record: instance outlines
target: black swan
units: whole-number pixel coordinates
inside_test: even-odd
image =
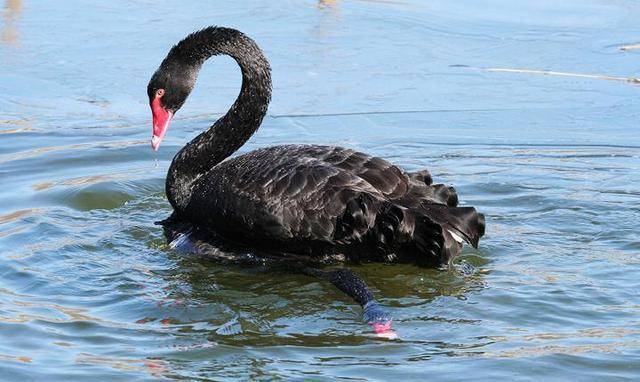
[[[233,262],[253,261],[256,257],[224,254],[220,249],[226,245],[236,245],[277,262],[297,265],[289,268],[328,280],[364,307],[364,318],[377,332],[389,330],[391,317],[377,303],[363,281],[347,268],[321,269],[327,264],[375,261],[382,262],[411,262],[426,266],[446,267],[459,252],[464,241],[476,247],[484,232],[484,217],[471,207],[457,207],[458,198],[454,189],[440,184],[434,184],[427,170],[410,174],[383,159],[342,147],[311,145],[287,145],[263,148],[229,159],[258,129],[266,113],[271,95],[271,79],[269,63],[256,43],[238,30],[219,27],[209,27],[189,35],[172,48],[150,80],[147,91],[153,116],[152,148],[157,150],[175,113],[181,108],[194,86],[201,66],[211,56],[225,54],[235,59],[242,71],[242,84],[239,96],[226,114],[175,154],[166,178],[166,194],[175,212],[159,224],[164,225],[167,238],[174,246],[188,240],[190,250],[207,254],[219,260]]]

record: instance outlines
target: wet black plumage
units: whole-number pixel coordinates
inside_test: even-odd
[[[226,159],[243,145],[260,126],[271,97],[271,80],[269,64],[256,43],[240,32],[229,28],[210,27],[192,34],[173,47],[150,81],[148,88],[150,99],[157,89],[166,89],[165,106],[174,112],[180,108],[194,85],[201,66],[211,55],[225,54],[235,58],[242,71],[242,87],[239,96],[227,114],[190,142],[174,157],[166,181],[166,191],[175,213],[164,223],[174,237],[184,223],[211,232],[230,241],[300,259],[342,259],[350,261],[414,262],[436,266],[447,265],[460,250],[463,240],[476,247],[484,232],[484,218],[471,207],[457,207],[458,197],[452,187],[435,184],[426,170],[411,174],[383,159],[342,147],[307,145],[285,145],[259,149],[231,159]],[[345,277],[325,277],[331,280]]]

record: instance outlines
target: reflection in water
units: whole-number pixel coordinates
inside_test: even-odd
[[[337,342],[354,346],[368,342],[368,330],[360,320],[361,311],[357,304],[329,283],[268,262],[254,266],[240,266],[220,265],[206,257],[177,254],[172,258],[177,266],[159,275],[165,280],[160,284],[167,285],[164,294],[153,297],[162,308],[162,314],[149,322],[152,327],[164,319],[192,332],[199,332],[203,338],[221,345],[237,346],[242,344],[258,347],[277,345],[318,345],[328,346]],[[422,313],[410,318],[395,317],[406,325],[424,325],[424,321],[441,322],[445,325],[461,325],[474,324],[480,320],[451,319],[429,309],[434,299],[450,297],[463,301],[485,287],[485,274],[466,261],[472,259],[464,255],[462,260],[470,273],[463,272],[460,265],[448,271],[420,268],[410,264],[369,264],[352,267],[376,292],[378,298],[385,302],[386,307],[402,316],[403,309],[411,308]],[[408,332],[399,332],[399,341],[407,341]],[[196,311],[206,306],[206,315]],[[442,339],[444,345],[456,346]],[[206,346],[205,342],[197,346]]]
[[[153,376],[163,377],[167,370],[163,361],[155,359],[137,359],[102,356],[94,355],[86,353],[81,353],[76,357],[76,361],[78,364],[99,365],[107,366],[117,370],[126,371],[136,371],[147,372]]]
[[[18,19],[22,8],[22,0],[5,0],[5,4],[3,18],[4,24],[0,33],[0,39],[4,44],[14,45],[18,43],[18,32],[15,23]]]
[[[318,5],[319,7],[323,8],[327,8],[336,9],[335,5],[337,4],[337,0],[319,0]]]
[[[339,27],[341,23],[341,19],[337,0],[318,0],[317,9],[321,10],[324,15],[320,21],[312,27],[312,34],[316,37],[325,38],[331,36],[333,31]]]

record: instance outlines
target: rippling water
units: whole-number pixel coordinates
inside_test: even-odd
[[[640,190],[640,86],[620,81],[484,71],[479,68],[519,68],[627,77],[640,77],[640,50],[622,50],[618,47],[640,42],[640,3],[633,1],[536,1],[516,5],[509,1],[465,2],[403,0],[375,1],[228,1],[206,6],[200,2],[100,1],[37,2],[26,0],[5,0],[0,28],[0,356],[0,380],[65,380],[254,379],[433,380],[488,379],[631,380],[640,376]],[[275,86],[272,106],[262,128],[242,150],[290,142],[341,144],[388,158],[412,170],[428,167],[436,180],[455,185],[463,201],[487,214],[488,231],[479,251],[465,250],[458,269],[444,272],[405,265],[369,264],[355,267],[394,314],[398,340],[377,339],[360,320],[360,308],[329,284],[302,276],[220,265],[171,252],[154,222],[171,213],[162,186],[171,155],[230,106],[239,88],[239,72],[230,58],[208,62],[194,91],[157,155],[149,149],[150,118],[145,85],[170,46],[192,30],[212,24],[236,27],[257,39],[271,61]]]

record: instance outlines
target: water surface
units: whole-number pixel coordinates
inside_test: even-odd
[[[0,27],[0,337],[0,380],[102,380],[116,381],[256,379],[343,380],[496,380],[635,380],[640,374],[640,241],[637,230],[640,219],[640,87],[626,82],[483,71],[476,68],[523,68],[640,78],[640,50],[620,51],[618,46],[640,42],[640,4],[633,1],[452,2],[448,1],[220,1],[205,6],[202,2],[102,1],[45,2],[5,0]],[[256,39],[272,63],[274,98],[262,128],[241,151],[291,142],[345,145],[388,158],[410,170],[429,168],[437,181],[455,185],[464,204],[474,205],[487,216],[488,229],[479,251],[465,250],[459,261],[467,272],[426,270],[406,265],[367,264],[355,267],[394,315],[397,340],[377,339],[360,320],[360,308],[329,284],[306,277],[221,265],[182,256],[168,248],[155,222],[171,213],[163,192],[166,169],[175,152],[228,108],[239,90],[240,75],[231,58],[208,61],[191,98],[178,115],[159,153],[149,150],[151,130],[146,83],[170,46],[189,32],[211,24],[237,27]]]

